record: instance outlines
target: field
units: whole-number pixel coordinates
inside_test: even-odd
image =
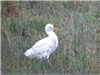
[[[9,1],[2,1],[1,4],[1,72],[5,74],[15,75],[16,74],[20,75],[33,74],[83,74],[99,74],[100,70],[100,54],[99,56],[100,50],[100,2],[98,1],[57,1],[59,2],[51,1],[13,1],[15,2]],[[32,47],[37,41],[47,36],[45,32],[44,28],[47,23],[52,23],[58,30],[54,32],[56,33],[59,39],[59,45],[57,49],[54,53],[52,53],[49,59],[50,63],[54,66],[52,66],[47,62],[47,60],[42,61],[34,58],[30,59],[24,56],[24,52],[28,49]]]

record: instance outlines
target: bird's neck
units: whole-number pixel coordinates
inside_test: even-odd
[[[53,40],[58,39],[56,35],[53,31],[48,31],[47,34],[50,38],[51,39]]]

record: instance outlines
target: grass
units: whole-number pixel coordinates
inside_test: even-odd
[[[99,52],[100,48],[100,2],[96,1],[79,1],[73,2],[75,1],[57,2],[47,2],[43,1],[35,2],[35,3],[31,5],[32,2],[26,1],[17,1],[19,2],[14,2],[20,14],[18,16],[14,17],[7,17],[3,15],[1,15],[1,69],[2,73],[9,74],[16,74],[14,73],[21,74],[70,74],[99,74],[100,64]],[[26,50],[33,46],[37,41],[47,36],[44,30],[44,28],[47,23],[52,23],[58,30],[54,33],[56,33],[59,39],[59,45],[56,51],[52,54],[51,55],[49,59],[50,61],[54,66],[50,66],[47,62],[45,59],[45,61],[41,61],[36,59],[32,59],[26,58],[23,54]],[[2,0],[1,5],[3,5],[3,1]]]

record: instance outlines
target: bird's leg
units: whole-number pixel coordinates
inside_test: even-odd
[[[55,67],[49,62],[51,61],[47,60],[50,66]]]

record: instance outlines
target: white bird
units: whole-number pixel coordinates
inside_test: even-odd
[[[45,31],[47,34],[49,36],[40,40],[31,48],[27,50],[24,54],[26,57],[31,58],[44,59],[48,59],[50,55],[50,54],[54,52],[58,46],[58,39],[57,35],[52,31],[57,30],[57,28],[53,28],[55,27],[51,24],[47,24],[45,27]]]

